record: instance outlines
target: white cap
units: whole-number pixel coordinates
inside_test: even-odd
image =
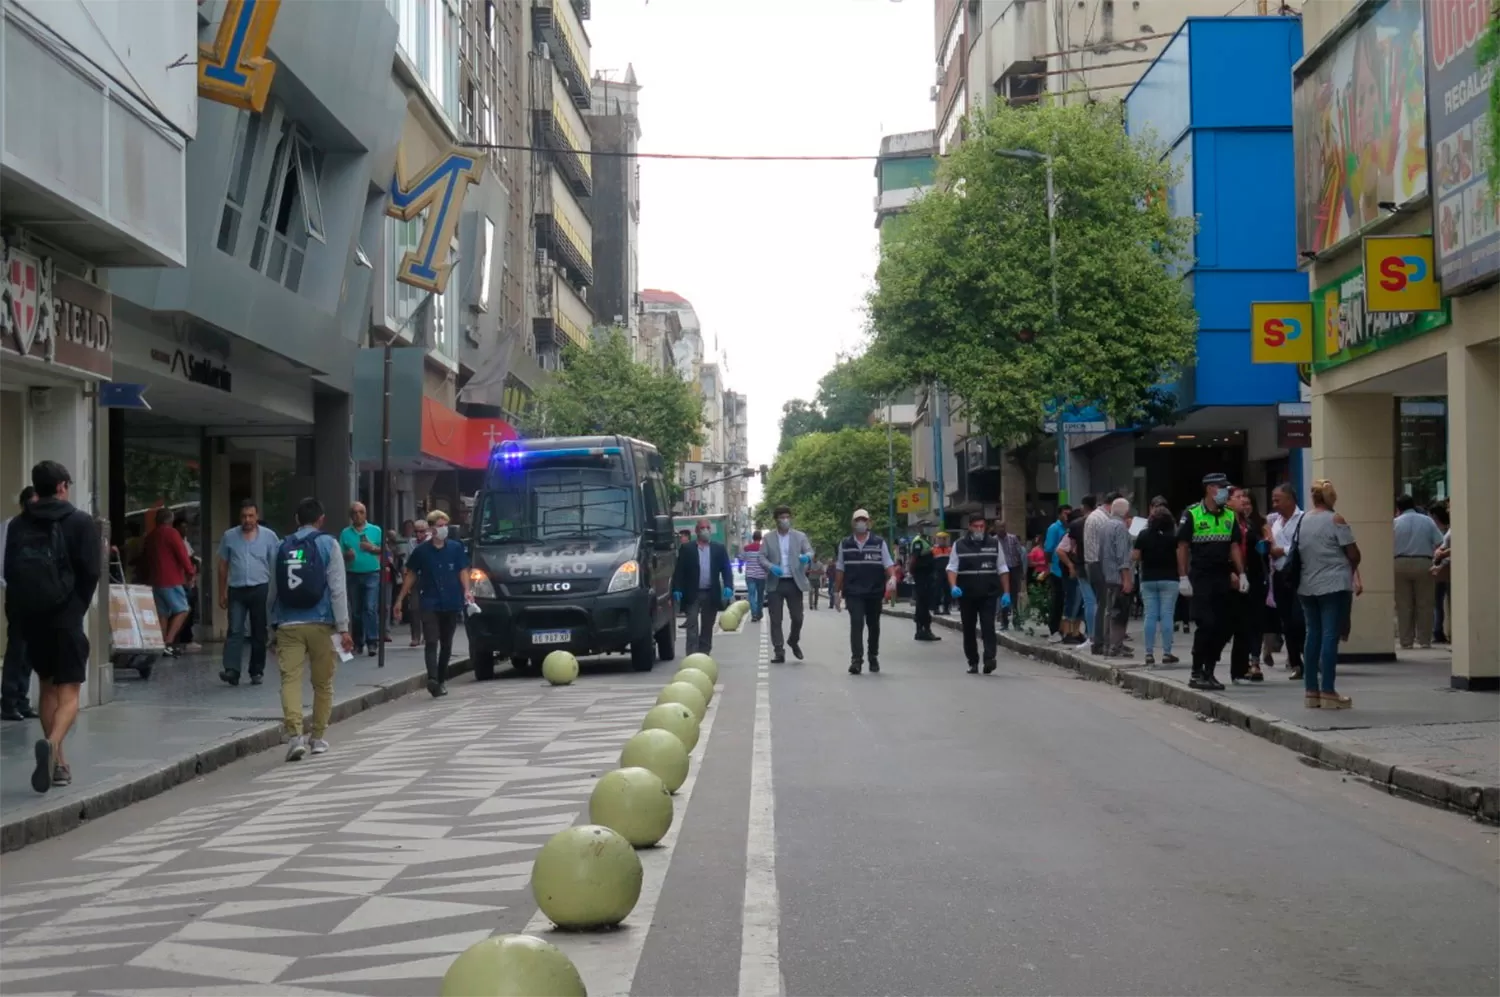
[[[856,521],[860,519],[864,519],[868,521],[870,519],[870,515],[866,509],[857,509],[851,518],[851,521]]]

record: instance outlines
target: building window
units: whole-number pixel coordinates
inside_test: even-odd
[[[474,264],[481,269],[478,275],[479,289],[476,299],[476,306],[481,311],[488,311],[491,291],[491,279],[495,233],[495,225],[488,216],[483,216],[481,223],[481,240],[480,259]]]
[[[221,251],[233,255],[237,247],[241,223],[244,214],[251,173],[264,127],[262,115],[253,113],[241,114],[237,123],[229,182],[217,237],[217,246]]]
[[[322,243],[325,239],[323,215],[318,185],[322,156],[292,122],[288,120],[283,123],[272,161],[251,255],[251,267],[295,292],[299,287],[309,239]]]

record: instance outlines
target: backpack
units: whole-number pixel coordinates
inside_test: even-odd
[[[45,521],[23,516],[11,524],[7,538],[7,546],[16,548],[11,556],[15,578],[7,578],[8,605],[11,611],[23,616],[51,616],[66,608],[75,593],[75,576],[62,531],[62,523],[58,520]]]
[[[278,603],[288,608],[309,611],[317,606],[328,591],[327,569],[319,542],[323,534],[315,531],[304,536],[291,535],[282,541],[277,551],[275,580]]]

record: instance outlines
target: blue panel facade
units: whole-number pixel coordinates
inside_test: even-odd
[[[1255,300],[1306,300],[1307,277],[1297,270],[1291,117],[1291,67],[1302,54],[1300,23],[1295,18],[1228,18],[1190,18],[1126,98],[1127,125],[1132,135],[1150,135],[1163,144],[1183,176],[1168,194],[1174,212],[1198,217],[1193,263],[1187,275],[1199,318],[1196,371],[1182,379],[1179,400],[1184,411],[1205,406],[1270,405],[1299,398],[1298,378],[1292,366],[1250,364],[1249,309]]]

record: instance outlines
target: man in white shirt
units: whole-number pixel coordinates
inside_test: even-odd
[[[1304,512],[1299,508],[1295,492],[1290,483],[1281,483],[1273,490],[1271,500],[1273,511],[1266,521],[1272,532],[1271,559],[1271,575],[1272,596],[1281,625],[1291,679],[1298,679],[1302,676],[1303,648],[1305,637],[1305,623],[1294,584],[1285,573],[1288,557],[1298,537]]]

